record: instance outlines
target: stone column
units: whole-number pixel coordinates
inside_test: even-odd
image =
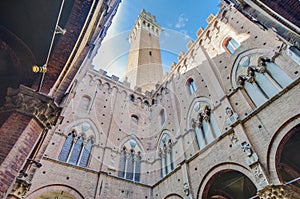
[[[162,173],[162,177],[164,177],[166,175],[165,166],[166,168],[165,157],[165,151],[161,150],[161,167],[162,171],[161,169]]]
[[[22,198],[30,188],[30,179],[27,177],[32,175],[36,168],[43,166],[39,163],[40,159],[34,159],[38,149],[41,144],[41,136],[46,133],[48,129],[55,125],[61,110],[50,97],[40,94],[31,89],[21,85],[18,90],[9,88],[7,93],[6,102],[3,107],[0,108],[0,122],[1,126],[0,131],[0,198]]]
[[[203,133],[201,129],[201,127],[197,126],[196,125],[195,130],[196,136],[199,147],[200,150],[204,148],[206,144],[205,137],[204,139]]]
[[[172,162],[171,161],[171,149],[169,145],[166,151],[166,159],[167,167],[167,171],[169,174],[172,170],[171,165]]]

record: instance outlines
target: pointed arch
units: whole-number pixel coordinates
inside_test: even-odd
[[[118,173],[118,177],[120,177],[128,180],[140,182],[141,165],[141,158],[142,160],[141,153],[141,149],[136,140],[132,137],[126,137],[130,139],[125,140],[121,146],[120,157],[119,168]]]
[[[191,77],[187,79],[186,84],[187,89],[189,94],[192,95],[197,91],[197,87],[195,82],[193,78]]]
[[[282,123],[282,124],[274,134],[268,147],[267,160],[267,167],[269,174],[270,172],[271,179],[273,184],[280,184],[282,179],[281,180],[278,171],[278,166],[280,150],[282,150],[282,146],[280,149],[280,145],[290,138],[294,131],[298,126],[299,129],[300,121],[300,114],[294,116]]]
[[[249,179],[252,184],[255,184],[255,179],[253,175],[249,169],[237,163],[227,162],[223,162],[223,163],[216,165],[206,172],[206,173],[202,179],[199,183],[199,187],[198,187],[196,199],[204,198],[208,193],[208,188],[216,178],[215,177],[219,174],[229,171],[235,171],[239,172],[244,176],[245,176]]]
[[[197,142],[198,148],[201,150],[207,145],[212,142],[218,137],[222,134],[218,126],[213,112],[214,110],[213,106],[210,104],[212,104],[209,99],[202,97],[198,97],[200,98],[195,98],[191,104],[189,109],[187,118],[188,118],[187,122],[187,126],[189,130],[193,130],[190,132],[194,132],[195,139]]]
[[[49,185],[41,187],[33,191],[26,195],[26,198],[39,198],[44,195],[47,195],[47,193],[51,193],[56,192],[60,194],[63,193],[67,193],[68,197],[69,198],[80,199],[84,199],[84,197],[79,191],[74,188],[70,186],[60,184],[57,184],[53,185]]]
[[[161,161],[161,177],[163,177],[170,173],[173,169],[174,170],[174,156],[172,147],[174,143],[174,137],[172,140],[172,135],[169,130],[164,129],[161,133],[157,147],[158,147],[158,151]]]
[[[69,133],[66,139],[59,155],[58,160],[66,162],[75,165],[85,167],[87,166],[90,158],[91,150],[93,146],[95,139],[95,133],[91,126],[89,122],[84,121],[84,122],[73,124],[73,126],[69,129],[72,129],[71,133]]]
[[[243,88],[242,92],[248,97],[254,107],[259,107],[278,93],[293,81],[283,70],[283,69],[272,61],[271,58],[273,56],[273,52],[268,49],[255,49],[253,50],[247,51],[238,56],[235,62],[232,73],[232,83],[235,88]]]

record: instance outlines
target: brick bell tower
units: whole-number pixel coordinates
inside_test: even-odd
[[[130,88],[140,87],[142,90],[142,92],[154,90],[157,83],[162,81],[162,66],[160,50],[159,37],[161,30],[160,26],[156,22],[155,17],[150,14],[143,9],[139,15],[130,33],[129,37],[130,47],[130,51],[128,57],[128,61],[126,69],[126,76],[127,80],[130,84]]]

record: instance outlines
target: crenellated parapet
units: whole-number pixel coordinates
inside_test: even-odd
[[[132,40],[136,38],[137,30],[140,29],[144,29],[146,30],[153,35],[157,36],[158,38],[162,30],[160,26],[156,23],[156,19],[155,16],[151,15],[152,14],[148,12],[143,9],[139,15],[129,35],[129,42],[131,43]]]

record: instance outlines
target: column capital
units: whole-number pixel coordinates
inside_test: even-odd
[[[31,183],[26,180],[26,178],[16,178],[16,180],[9,195],[9,196],[13,196],[15,198],[20,199],[24,198],[25,195],[29,190],[31,186]]]
[[[4,106],[0,108],[0,112],[5,112],[16,111],[35,118],[44,128],[49,129],[56,124],[56,123],[61,111],[61,108],[57,106],[52,98],[43,94],[37,92],[32,89],[27,87],[21,84],[18,89],[8,88],[6,99]]]
[[[288,199],[295,198],[299,198],[300,196],[300,194],[297,193],[292,190],[289,186],[285,185],[269,185],[258,191],[258,195],[260,199],[275,198]]]

